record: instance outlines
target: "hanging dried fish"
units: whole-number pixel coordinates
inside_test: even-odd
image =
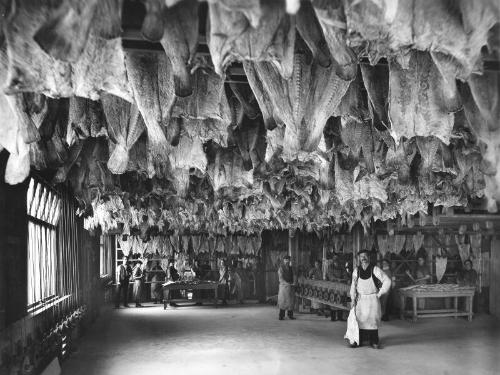
[[[357,66],[357,58],[351,48],[347,46],[346,39],[346,31],[347,27],[345,17],[343,5],[341,1],[331,1],[313,0],[312,4],[331,55],[336,68],[336,72],[338,76],[345,80],[352,80],[356,76]]]
[[[35,40],[46,53],[58,60],[74,62],[80,57],[86,44],[93,17],[98,4],[98,0],[93,0],[82,2],[68,0],[60,2],[58,7],[51,12],[50,17],[47,21],[37,32],[34,37]]]
[[[279,119],[274,117],[274,108],[264,88],[257,71],[253,68],[253,64],[249,62],[244,62],[243,64],[246,76],[259,106],[261,111],[266,129],[271,130],[275,129],[277,127]]]
[[[331,62],[330,52],[327,45],[318,21],[316,18],[312,5],[308,2],[304,2],[298,11],[296,17],[296,26],[299,33],[311,51],[315,59],[320,66],[325,67],[330,66]]]
[[[327,120],[333,113],[349,86],[349,82],[343,80],[336,75],[333,68],[324,68],[316,64],[307,64],[305,54],[295,53],[293,75],[292,80],[284,80],[270,63],[265,62],[244,64],[246,73],[255,69],[257,77],[260,81],[269,102],[273,105],[274,117],[278,117],[286,125],[283,146],[283,160],[295,160],[301,152],[311,152],[316,151],[322,138],[324,128]],[[256,76],[250,72],[249,77],[249,82],[252,89],[257,86],[251,76]],[[253,91],[257,97],[260,90]]]
[[[262,10],[262,16],[258,25],[249,21],[244,12],[228,8],[221,2],[209,2],[209,33],[207,33],[208,43],[213,63],[217,74],[222,75],[228,65],[235,61],[268,61],[276,66],[281,75],[286,78],[291,77],[292,69],[293,53],[295,41],[295,20],[286,14],[281,4],[277,2],[262,2],[260,6]]]
[[[184,197],[187,195],[189,184],[189,176],[197,170],[199,173],[204,174],[207,167],[207,159],[203,149],[203,145],[199,138],[191,138],[187,136],[182,136],[177,147],[172,147],[169,157],[170,164],[172,169],[172,173],[174,180],[174,185],[179,196]]]
[[[217,120],[229,125],[230,121],[230,112],[224,88],[224,77],[220,77],[211,68],[200,68],[195,71],[193,75],[189,76],[193,92],[191,96],[184,98],[177,98],[172,111],[172,117],[203,120],[212,119]]]
[[[251,187],[253,183],[253,171],[245,171],[243,164],[243,160],[239,154],[235,153],[231,150],[218,149],[216,152],[215,160],[207,166],[207,171],[215,192],[219,192],[223,189],[247,189]]]
[[[128,52],[126,63],[129,78],[133,91],[135,100],[144,120],[147,129],[148,141],[148,153],[153,169],[149,172],[150,176],[160,172],[168,162],[169,145],[166,138],[163,128],[169,124],[172,107],[175,101],[175,96],[173,90],[173,80],[171,67],[166,56],[150,53]]]
[[[445,273],[447,265],[447,257],[441,256],[436,256],[435,262],[436,266],[436,282],[439,284],[443,277]]]
[[[485,176],[486,187],[485,192],[488,202],[488,210],[491,212],[497,212],[497,206],[496,201],[500,196],[500,130],[497,119],[499,115],[498,94],[496,91],[498,86],[498,80],[496,76],[490,74],[485,79],[471,78],[472,83],[460,85],[460,93],[462,101],[464,105],[464,111],[470,127],[481,142],[486,145],[485,151],[483,155],[484,160],[489,164]],[[472,86],[476,89],[472,92]]]
[[[409,66],[406,70],[397,61],[390,61],[389,68],[390,73],[389,110],[389,114],[391,125],[391,133],[397,144],[401,137],[411,138],[415,136],[435,136],[448,145],[454,121],[453,113],[460,108],[455,82],[447,83],[440,74],[428,53],[414,51],[410,53]]]
[[[390,125],[388,115],[389,78],[389,71],[387,66],[380,65],[372,66],[365,64],[360,64],[363,81],[369,98],[373,124],[375,128],[380,130],[389,129]]]
[[[35,36],[41,28],[50,23],[53,16],[58,10],[59,2],[48,2],[32,0],[20,1],[12,8],[5,29],[5,33],[9,58],[9,74],[6,91],[10,93],[25,92],[33,92],[42,93],[54,97],[68,97],[76,95],[97,100],[101,92],[106,91],[130,100],[131,94],[129,89],[125,69],[123,51],[120,38],[107,40],[101,37],[110,29],[121,28],[121,19],[115,15],[121,14],[120,1],[110,0],[99,1],[92,21],[85,46],[79,58],[73,63],[69,63],[56,59],[44,52],[36,41]]]
[[[109,149],[111,154],[107,164],[109,170],[115,174],[121,174],[126,171],[129,161],[129,151],[137,141],[145,129],[144,123],[140,117],[139,109],[135,103],[130,103],[120,98],[110,94],[106,94],[101,97],[101,101],[108,125],[108,131],[110,138],[110,144],[113,149]]]
[[[161,39],[161,43],[171,63],[174,77],[175,93],[177,97],[184,97],[192,95],[192,88],[189,67],[195,55],[197,46],[199,32],[198,27],[198,0],[185,0],[180,3],[172,7],[163,10],[163,20],[165,28]]]
[[[164,4],[163,0],[142,0],[144,4],[146,9],[146,13],[145,17],[143,21],[141,32],[143,37],[147,40],[152,42],[156,42],[160,41],[164,33],[165,26],[164,19],[162,15],[164,8]]]
[[[21,136],[17,135],[17,140],[16,153],[11,153],[7,161],[5,172],[5,182],[9,184],[14,185],[22,182],[28,177],[30,170],[30,158],[29,147],[24,141]]]
[[[62,166],[58,168],[53,180],[55,184],[64,182],[67,178],[68,174],[79,157],[84,145],[84,141],[78,141],[69,147],[68,153],[68,157]]]

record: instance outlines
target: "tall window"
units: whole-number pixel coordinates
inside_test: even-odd
[[[34,310],[44,303],[54,299],[56,294],[57,239],[56,232],[61,206],[61,201],[57,194],[52,191],[46,186],[36,181],[32,177],[27,193],[28,238],[28,311]]]
[[[101,235],[100,238],[100,276],[103,277],[111,275],[112,267],[112,242],[113,244],[112,238],[114,237],[106,235],[106,236]]]

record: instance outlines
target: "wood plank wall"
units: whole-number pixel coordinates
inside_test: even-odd
[[[498,235],[493,238],[491,243],[490,264],[490,268],[489,272],[490,278],[490,290],[489,299],[490,313],[500,319],[500,236]]]
[[[1,269],[0,296],[0,315],[3,319],[0,323],[0,329],[14,322],[24,316],[26,312],[27,296],[27,234],[28,228],[26,210],[26,199],[27,183],[12,186],[4,182],[3,173],[0,173],[0,194],[1,198],[0,221],[0,264]],[[4,150],[0,155],[0,171],[4,171],[9,154]]]

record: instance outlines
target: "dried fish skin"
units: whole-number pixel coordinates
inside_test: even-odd
[[[189,67],[195,55],[197,46],[199,32],[198,9],[198,0],[185,0],[180,3],[172,7],[163,9],[163,15],[165,28],[161,39],[161,43],[171,63],[174,77],[175,93],[177,97],[186,97],[192,95],[192,90]]]
[[[454,122],[453,112],[460,110],[460,103],[455,83],[450,84],[445,81],[434,64],[429,54],[425,52],[411,51],[410,56],[408,70],[394,60],[389,61],[389,117],[391,125],[391,133],[396,143],[403,137],[409,139],[415,136],[425,137],[430,136],[435,136],[448,145]]]
[[[252,26],[245,13],[226,8],[223,4],[211,2],[209,4],[209,24],[208,43],[216,73],[223,76],[226,67],[233,61],[268,61],[275,65],[282,76],[286,78],[291,77],[293,56],[295,41],[295,19],[286,14],[280,2],[261,2],[262,15],[258,26]]]
[[[130,150],[137,141],[145,129],[145,125],[138,108],[134,103],[130,103],[116,96],[110,94],[106,94],[101,97],[101,101],[108,125],[108,131],[110,139],[110,156],[107,165],[108,169],[114,174],[122,174],[126,172],[129,161],[129,154]]]
[[[156,173],[163,174],[168,168],[168,155],[170,151],[170,146],[167,140],[163,128],[169,124],[172,109],[175,102],[175,98],[172,71],[170,63],[165,55],[136,52],[128,52],[126,60],[127,71],[129,79],[134,95],[135,100],[146,125],[148,140],[148,157],[150,165],[149,175],[152,176]]]
[[[49,19],[37,32],[34,37],[35,40],[46,53],[56,59],[68,62],[75,62],[80,56],[86,44],[90,29],[91,23],[99,0],[93,0],[82,2],[67,0],[61,2],[58,7],[51,14]]]
[[[333,61],[336,67],[336,72],[343,80],[352,80],[356,76],[357,66],[357,57],[351,48],[347,46],[346,34],[347,26],[344,12],[343,3],[339,0],[331,1],[313,0],[312,3],[314,10],[322,30]]]

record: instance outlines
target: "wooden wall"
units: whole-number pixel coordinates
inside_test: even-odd
[[[82,305],[86,305],[88,314],[91,319],[96,316],[103,301],[103,290],[99,272],[99,235],[93,236],[83,229],[83,220],[77,219],[76,227],[78,240],[78,258],[74,265],[74,271],[80,282],[80,287],[68,298],[61,302],[54,304],[44,311],[34,315],[27,313],[27,261],[28,219],[26,211],[26,195],[28,180],[24,183],[13,186],[4,183],[4,170],[9,155],[5,150],[0,153],[0,374],[4,373],[20,348],[25,347],[30,339],[38,337],[37,332],[46,332],[53,328],[57,322]]]
[[[4,182],[3,173],[0,173],[0,278],[0,330],[24,316],[26,312],[27,294],[27,232],[26,199],[27,183],[10,186]],[[8,152],[4,151],[0,155],[0,171],[4,171],[8,156]]]
[[[489,279],[490,283],[489,288],[489,299],[490,313],[500,319],[500,236],[496,235],[498,236],[493,237],[491,244],[490,262],[489,275]]]

